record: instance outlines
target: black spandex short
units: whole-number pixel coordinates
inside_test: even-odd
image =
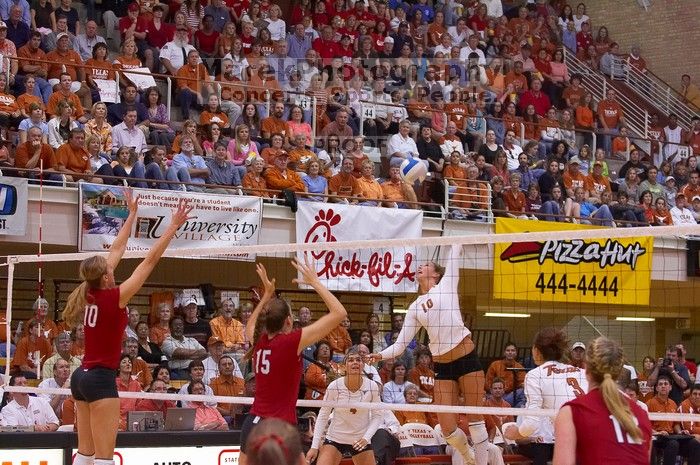
[[[252,414],[248,414],[245,419],[241,427],[240,436],[240,448],[241,452],[246,453],[246,449],[247,439],[250,434],[252,430],[263,418]]]
[[[348,456],[346,455],[354,456],[369,450],[370,452],[372,449],[371,443],[369,443],[361,450],[356,450],[352,445],[348,444],[344,444],[329,440],[330,439],[324,439],[324,445],[328,445],[332,446],[338,450],[343,456]]]
[[[87,369],[81,367],[75,370],[71,378],[71,391],[73,396],[76,401],[94,402],[102,399],[113,398],[118,398],[118,392],[116,382],[116,371],[108,368],[98,367]]]
[[[483,369],[475,350],[472,351],[472,352],[460,358],[447,363],[434,363],[435,380],[447,380],[458,381],[461,376],[474,372],[483,371]]]

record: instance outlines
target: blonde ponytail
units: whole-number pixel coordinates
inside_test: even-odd
[[[601,395],[606,406],[611,415],[618,421],[621,426],[634,440],[639,441],[643,439],[641,430],[637,424],[626,396],[620,392],[616,381],[623,369],[624,354],[620,346],[615,342],[602,336],[596,339],[589,345],[586,356],[587,372],[592,380],[598,384]]]
[[[604,402],[609,411],[612,415],[619,423],[624,430],[636,441],[641,441],[643,438],[641,430],[634,420],[635,418],[625,397],[620,392],[617,384],[613,379],[611,374],[606,373],[602,382],[600,383],[599,388]]]
[[[63,311],[62,316],[68,327],[72,329],[82,322],[83,322],[85,306],[87,305],[87,292],[89,287],[87,282],[83,281],[77,288],[75,288],[69,296],[65,307]]]
[[[69,296],[65,307],[62,316],[64,320],[70,328],[74,328],[79,324],[83,322],[85,308],[89,301],[88,291],[92,288],[99,288],[101,277],[108,272],[108,262],[103,256],[93,256],[82,261],[79,270],[80,277],[83,281]]]

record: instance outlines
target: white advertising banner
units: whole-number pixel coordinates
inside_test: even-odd
[[[339,242],[347,241],[408,238],[419,238],[422,234],[422,212],[417,210],[356,206],[307,202],[299,202],[296,218],[296,231],[297,243]],[[417,288],[415,273],[417,268],[416,247],[395,247],[391,248],[352,250],[323,250],[310,253],[315,264],[319,278],[331,290],[378,292],[415,292]],[[298,258],[303,261],[303,254],[300,253]]]
[[[163,464],[182,465],[237,465],[240,451],[239,446],[205,446],[201,447],[165,447],[121,448],[115,449],[114,460],[114,465],[159,465]],[[74,448],[73,456],[78,452]]]
[[[216,255],[239,260],[255,260],[251,254],[235,254],[236,246],[258,244],[262,218],[262,198],[255,197],[141,189],[132,189],[132,195],[140,197],[137,219],[127,246],[128,251],[148,251],[169,224],[172,213],[181,199],[187,199],[194,208],[191,213],[192,218],[180,227],[170,245],[170,249],[185,248],[219,248],[232,251]],[[109,249],[128,215],[124,193],[125,187],[80,183],[79,251],[103,251]]]
[[[20,235],[24,236],[26,233],[28,201],[28,179],[5,177],[0,177],[0,235]]]

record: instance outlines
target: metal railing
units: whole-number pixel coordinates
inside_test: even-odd
[[[619,57],[613,57],[611,69],[610,78],[622,81],[650,104],[665,115],[676,114],[680,125],[686,127],[690,127],[692,118],[698,113],[683,101],[683,97],[660,78],[647,69],[642,73],[639,69],[629,64],[626,59]]]
[[[581,85],[592,94],[593,98],[597,103],[604,99],[610,84],[604,75],[594,70],[578,58],[564,47],[563,49],[565,61],[570,75],[579,74],[583,77]],[[646,137],[649,120],[649,113],[638,105],[625,95],[618,92],[617,96],[617,100],[623,108],[624,113],[625,125],[635,134]],[[649,153],[649,145],[639,147],[646,152]]]
[[[452,178],[444,178],[444,208],[449,217],[461,219],[481,221],[489,223],[494,223],[494,218],[492,206],[492,188],[489,182],[478,180],[472,180]],[[450,181],[456,183],[451,185]]]

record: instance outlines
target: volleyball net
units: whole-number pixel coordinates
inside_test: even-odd
[[[312,384],[320,378],[328,383],[343,374],[342,353],[352,345],[365,344],[369,352],[378,352],[394,341],[409,308],[419,295],[420,266],[432,261],[445,267],[445,278],[455,281],[454,289],[438,285],[441,293],[457,292],[462,317],[470,332],[485,371],[495,362],[513,359],[488,376],[485,396],[492,399],[494,380],[516,392],[522,385],[522,376],[536,364],[531,351],[533,337],[541,328],[553,326],[564,330],[568,338],[564,361],[578,364],[576,348],[602,335],[617,341],[625,351],[627,365],[634,369],[625,385],[643,399],[654,395],[654,388],[646,383],[650,371],[644,362],[648,355],[654,364],[667,357],[667,346],[681,344],[689,360],[700,352],[700,344],[691,329],[697,320],[700,226],[605,228],[547,221],[498,219],[494,225],[461,222],[442,226],[442,236],[421,237],[427,226],[402,209],[382,209],[382,221],[363,215],[367,208],[324,206],[306,220],[296,217],[296,243],[263,244],[197,248],[178,245],[168,249],[141,292],[128,307],[139,310],[141,320],[158,326],[157,304],[169,293],[175,315],[195,300],[201,320],[222,316],[223,301],[232,300],[239,313],[234,316],[245,321],[247,315],[239,311],[255,303],[263,288],[255,271],[255,262],[264,264],[270,277],[275,279],[278,296],[289,303],[296,325],[307,324],[299,310],[307,307],[312,322],[326,313],[326,306],[313,290],[292,282],[299,277],[291,259],[312,262],[322,283],[335,293],[348,312],[349,321],[324,338],[331,351],[305,351],[307,371],[314,366],[320,376],[306,381],[307,399],[299,400],[299,407],[339,406],[322,400],[324,387]],[[523,415],[522,408],[443,406],[432,404],[434,381],[417,361],[426,349],[450,342],[431,341],[423,329],[416,334],[405,353],[374,367],[384,390],[397,402],[411,378],[419,391],[415,403],[343,404],[344,408],[371,408],[410,412],[443,412],[496,415]],[[13,277],[30,275],[40,263],[45,277],[54,277],[54,287],[47,286],[48,297],[61,312],[69,293],[77,284],[78,262],[98,252],[8,256],[6,340],[13,340],[13,322],[23,309],[14,305]],[[123,398],[205,401],[245,405],[252,403],[250,396],[200,396],[139,392],[121,392]],[[182,226],[177,238],[192,241],[195,235],[245,234],[244,228],[223,232],[228,226],[205,226],[193,220]],[[127,251],[115,274],[118,282],[128,277],[149,249]],[[247,342],[224,349],[236,362],[244,377],[252,370],[242,355]],[[168,218],[139,223],[132,236],[157,236],[158,226]],[[38,368],[49,357],[32,352],[32,363],[7,357],[6,366]],[[67,390],[5,385],[5,391],[67,395]],[[700,421],[699,414],[650,414],[654,420]],[[418,312],[442,311],[430,299],[422,301]],[[527,416],[554,416],[554,409],[527,409]],[[170,358],[169,368],[184,371],[190,361]],[[392,239],[346,240],[353,237],[367,237],[366,230]],[[350,222],[343,215],[351,208],[363,211]],[[553,395],[571,399],[577,393],[566,389]],[[218,357],[203,339],[207,357]],[[690,387],[697,373],[688,373]]]

